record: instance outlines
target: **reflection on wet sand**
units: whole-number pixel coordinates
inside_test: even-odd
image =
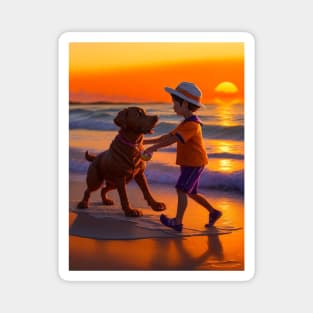
[[[69,235],[69,270],[193,270],[244,270],[244,230],[240,229],[227,234],[213,234],[202,236],[175,238],[153,238],[133,240],[100,240]],[[216,226],[217,228],[231,226],[243,228],[244,224],[243,217],[244,211],[242,197],[235,194],[202,190],[201,192],[209,199],[213,206],[223,210],[223,216]],[[186,228],[204,229],[204,225],[207,221],[208,213],[194,201],[190,200],[185,216],[184,224]],[[90,219],[80,219],[75,222],[80,223],[80,227],[95,228],[99,231],[116,232],[120,233],[126,229],[130,234],[134,231],[129,222],[114,221],[114,220],[99,222],[90,224]],[[168,204],[167,214],[171,216],[176,210],[177,199],[170,188],[164,188],[163,186],[151,185],[151,189],[155,197]],[[137,186],[130,185],[126,186],[129,188],[130,201],[134,207],[140,207],[145,201],[137,190]],[[84,183],[72,181],[70,188],[70,199],[78,199],[84,189]],[[73,225],[78,215],[70,212],[69,217],[69,224]],[[99,196],[96,192],[91,200],[94,204],[99,202]],[[110,195],[118,204],[118,196],[115,191]],[[150,212],[150,208],[146,208],[146,214]]]
[[[73,270],[195,270],[242,269],[242,255],[235,257],[231,254],[231,258],[224,253],[223,242],[222,238],[233,236],[235,234],[223,235],[211,234],[207,236],[203,236],[176,238],[157,238],[134,240],[97,240],[70,236],[70,269]],[[81,214],[78,222],[80,227],[96,227],[96,232],[102,228],[108,228],[102,231],[111,232],[116,231],[117,224],[121,224],[121,221],[109,223],[105,221],[98,220],[90,223],[93,219],[86,214]],[[72,226],[77,227],[76,220],[75,214],[72,214],[71,219]],[[128,232],[131,232],[132,226],[122,222],[122,227],[128,227]],[[228,242],[224,240],[228,247]]]

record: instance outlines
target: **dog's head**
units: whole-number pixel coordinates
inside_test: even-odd
[[[145,134],[152,133],[155,126],[158,120],[158,116],[154,115],[147,115],[145,111],[141,108],[137,107],[129,107],[119,112],[114,121],[116,125],[120,127],[124,130],[128,130],[138,134]]]

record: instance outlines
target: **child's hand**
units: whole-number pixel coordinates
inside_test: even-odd
[[[141,159],[145,161],[150,161],[152,157],[154,151],[156,151],[156,150],[153,146],[151,147],[150,147],[145,150],[141,153]]]
[[[145,153],[146,154],[151,154],[151,155],[156,151],[158,151],[152,146],[148,148],[144,151]]]
[[[152,157],[152,153],[148,153],[147,151],[143,151],[142,153],[141,151],[141,159],[145,161],[150,161]]]

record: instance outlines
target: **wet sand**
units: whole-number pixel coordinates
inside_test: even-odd
[[[147,270],[151,271],[158,270],[244,270],[244,218],[243,197],[237,193],[205,190],[200,190],[213,206],[223,211],[223,215],[216,225],[229,225],[242,228],[229,233],[220,235],[214,234],[202,236],[175,238],[155,238],[128,240],[100,240],[69,235],[69,270],[99,270]],[[166,214],[171,217],[175,215],[177,202],[176,193],[174,186],[150,184],[150,188],[154,196],[158,200],[166,203],[167,207]],[[189,199],[184,219],[184,225],[190,227],[204,228],[203,224],[207,223],[208,215],[207,211],[195,202]],[[69,187],[70,191],[70,202],[74,203],[81,199],[85,187],[84,176],[71,175]],[[131,182],[127,187],[127,191],[130,202],[133,207],[140,208],[146,207],[145,212],[149,210],[138,186]],[[125,222],[111,220],[109,227],[111,232],[119,232],[124,231]],[[69,212],[69,219],[70,228],[78,217],[77,213]],[[99,191],[92,194],[91,202],[100,202],[100,196]],[[119,199],[116,191],[112,191],[108,194],[118,205]]]

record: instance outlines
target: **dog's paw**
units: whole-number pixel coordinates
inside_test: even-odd
[[[101,202],[105,205],[113,205],[114,203],[114,201],[110,199],[106,199]]]
[[[138,217],[143,216],[143,215],[142,211],[135,209],[127,209],[129,210],[125,210],[125,216],[130,217]]]
[[[153,210],[156,211],[162,211],[166,210],[166,205],[164,203],[160,202],[156,202],[150,205]]]

